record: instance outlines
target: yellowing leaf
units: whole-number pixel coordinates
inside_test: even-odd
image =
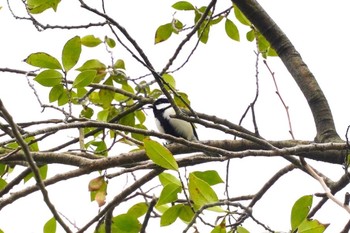
[[[105,177],[101,176],[94,179],[89,182],[89,189],[92,201],[95,200],[100,208],[102,206],[104,205],[106,201],[107,189],[107,183],[104,178]]]
[[[148,138],[145,138],[143,142],[144,142],[144,145],[147,156],[156,164],[166,169],[177,170],[178,170],[178,165],[176,161],[170,151],[159,143]]]
[[[103,176],[99,176],[99,177],[93,179],[89,182],[88,189],[90,191],[96,191],[100,189],[104,183],[105,181]]]

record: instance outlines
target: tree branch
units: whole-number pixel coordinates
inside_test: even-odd
[[[287,37],[256,0],[232,0],[232,1],[262,34],[276,51],[286,67],[289,71],[303,93],[308,103],[313,115],[317,133],[315,140],[321,142],[339,141],[341,140],[336,131],[331,111],[326,98],[315,78],[302,59],[300,55]]]

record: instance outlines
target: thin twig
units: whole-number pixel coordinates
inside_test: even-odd
[[[292,127],[292,125],[289,110],[289,106],[287,106],[280,93],[279,90],[275,76],[275,74],[268,65],[266,60],[263,60],[264,63],[270,73],[274,83],[276,91],[275,92],[279,98],[285,109],[287,116],[289,128],[289,132],[293,140],[294,139],[295,139]]]
[[[31,155],[31,153],[29,147],[23,138],[19,131],[19,129],[15,122],[14,122],[12,117],[8,112],[3,104],[1,100],[0,101],[0,110],[3,114],[4,118],[8,123],[11,126],[13,134],[15,137],[18,143],[21,147],[24,153],[25,158],[29,165],[32,171],[37,184],[43,196],[44,200],[44,201],[57,221],[62,227],[66,232],[71,232],[70,228],[66,225],[62,219],[54,206],[50,200],[48,193],[42,180],[40,174],[39,169],[36,164]]]

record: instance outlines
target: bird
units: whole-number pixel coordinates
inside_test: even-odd
[[[169,134],[176,137],[180,137],[190,141],[199,141],[198,136],[193,123],[184,120],[171,117],[177,115],[174,109],[171,105],[168,99],[161,97],[154,102],[152,107],[155,119],[156,125],[159,131],[159,132]]]

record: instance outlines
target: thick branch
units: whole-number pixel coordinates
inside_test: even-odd
[[[244,140],[222,140],[220,141],[208,141],[203,144],[196,142],[186,142],[189,144],[174,144],[168,145],[168,149],[174,154],[180,154],[197,152],[203,150],[207,147],[213,148],[217,148],[217,150],[225,153],[226,157],[207,157],[189,158],[189,164],[193,165],[213,161],[224,161],[230,158],[240,158],[252,156],[261,156],[268,157],[297,155],[306,158],[337,164],[343,164],[346,152],[346,143],[336,143],[308,144],[311,142],[293,141],[268,141],[278,149],[268,150],[258,144]],[[63,164],[86,168],[90,171],[102,170],[114,167],[130,167],[135,165],[140,162],[147,161],[148,158],[143,150],[131,152],[123,153],[115,156],[105,157],[94,156],[90,154],[83,153],[51,152],[32,152],[33,159],[39,163],[54,163]],[[23,161],[23,152],[17,152],[0,159],[1,163],[11,163]],[[178,142],[187,141],[178,138]]]
[[[302,59],[300,55],[287,37],[260,5],[257,1],[253,0],[231,0],[245,15],[252,23],[264,36],[275,50],[291,74],[306,98],[313,115],[317,131],[317,134],[315,140],[321,142],[339,141],[341,140],[336,131],[331,111],[326,98],[323,93],[315,78]]]

